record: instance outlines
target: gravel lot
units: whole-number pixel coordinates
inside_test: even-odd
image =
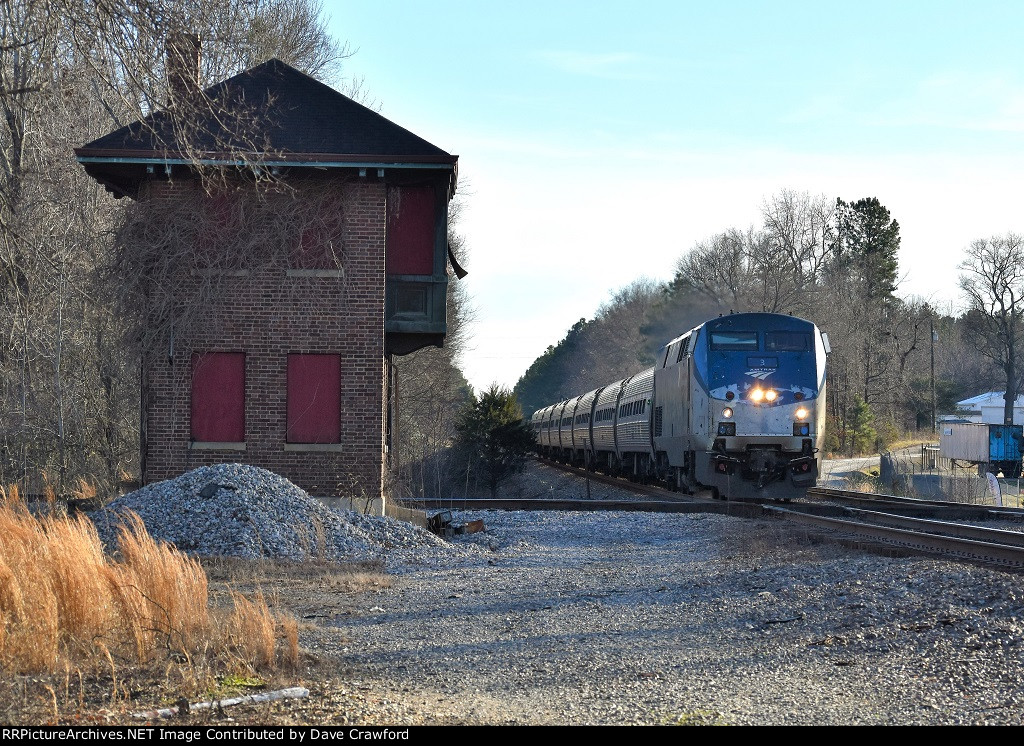
[[[338,669],[363,704],[345,712],[341,720],[363,724],[434,723],[588,725],[613,724],[868,725],[1021,724],[1024,699],[1022,656],[1024,595],[1019,574],[934,559],[885,557],[844,548],[826,536],[777,521],[756,521],[706,514],[584,513],[455,512],[456,523],[483,518],[487,532],[456,537],[449,548],[431,546],[391,567],[393,587],[360,597],[352,607],[308,631],[303,643],[322,654],[338,656]],[[546,470],[532,473],[532,480],[562,480]]]
[[[1024,714],[1022,656],[1024,595],[1019,574],[920,557],[884,557],[842,547],[826,534],[774,520],[750,520],[710,514],[584,513],[467,511],[453,514],[456,524],[482,518],[487,531],[442,541],[404,523],[360,540],[385,562],[392,585],[354,595],[311,583],[282,590],[281,601],[304,619],[300,644],[323,661],[318,670],[287,685],[309,686],[310,698],[236,710],[239,722],[387,725],[451,724],[598,725],[616,724],[877,725],[1021,724]],[[575,498],[576,482],[535,465],[510,491]],[[221,490],[232,499],[245,496],[244,484],[237,490]]]

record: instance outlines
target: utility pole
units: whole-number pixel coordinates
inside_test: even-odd
[[[934,347],[937,340],[937,334],[934,329],[934,318],[930,318],[930,337],[931,341],[930,348],[930,358],[931,374],[930,383],[931,405],[931,422],[933,437],[936,432],[936,408],[935,385],[935,372]]]

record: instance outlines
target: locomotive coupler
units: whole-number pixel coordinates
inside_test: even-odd
[[[807,484],[813,484],[816,478],[816,461],[815,456],[811,455],[793,459],[789,463],[789,469],[792,481],[794,485],[801,486]]]
[[[723,453],[710,452],[712,469],[716,474],[727,475],[733,475],[736,471],[737,467],[742,467],[743,463],[740,459],[728,456]]]

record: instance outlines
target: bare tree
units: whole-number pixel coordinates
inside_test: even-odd
[[[673,288],[675,292],[686,290],[698,293],[720,308],[746,309],[750,287],[749,266],[749,246],[754,232],[752,228],[745,233],[735,229],[731,229],[698,243],[689,251],[677,260]]]
[[[0,479],[24,483],[44,473],[64,489],[81,476],[110,485],[135,468],[139,394],[137,346],[125,345],[126,317],[116,312],[120,276],[112,247],[116,226],[128,222],[125,203],[116,203],[73,161],[73,149],[129,122],[154,113],[170,101],[165,38],[174,31],[186,30],[203,37],[203,76],[195,85],[237,73],[260,55],[278,56],[305,70],[334,75],[349,49],[328,37],[317,0],[190,0],[148,0],[136,3],[82,3],[75,0],[0,0],[0,324],[5,336],[0,348],[0,398],[5,416],[0,425]],[[197,105],[211,107],[210,102],[200,98]]]
[[[764,241],[771,249],[772,266],[780,278],[776,285],[774,309],[804,312],[817,305],[818,291],[832,255],[832,247],[829,241],[829,227],[835,217],[834,203],[825,196],[813,197],[806,193],[783,190],[766,201],[762,208]]]
[[[964,319],[969,340],[979,352],[1001,370],[1005,384],[1004,423],[1012,425],[1014,404],[1021,384],[1016,352],[1024,329],[1024,237],[1011,233],[1002,236],[976,240],[966,249],[967,257],[960,265],[959,287],[963,293],[968,309]]]
[[[815,300],[831,257],[828,227],[833,218],[834,211],[829,200],[785,190],[765,201],[762,210],[764,224],[760,229],[750,228],[744,231],[732,228],[696,245],[678,260],[673,287],[699,293],[713,303],[719,311],[740,310],[806,314],[815,307]]]

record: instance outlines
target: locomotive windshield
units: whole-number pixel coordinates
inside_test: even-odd
[[[814,325],[804,320],[772,314],[751,313],[730,315],[707,323],[707,346],[698,345],[694,360],[696,376],[704,381],[710,394],[716,398],[725,396],[728,390],[740,395],[753,388],[774,390],[778,403],[791,401],[790,396],[799,393],[802,400],[815,396],[822,383],[824,359],[818,360]]]
[[[710,344],[712,350],[758,350],[758,335],[756,332],[722,331],[713,331],[710,335]]]
[[[812,349],[812,338],[810,333],[799,331],[765,331],[764,336],[764,350],[771,352],[786,351],[797,352],[808,351]],[[758,332],[715,331],[710,333],[710,345],[712,350],[759,350]]]
[[[765,334],[765,349],[768,351],[807,351],[812,349],[812,341],[811,334],[807,332],[797,331],[767,331]]]

